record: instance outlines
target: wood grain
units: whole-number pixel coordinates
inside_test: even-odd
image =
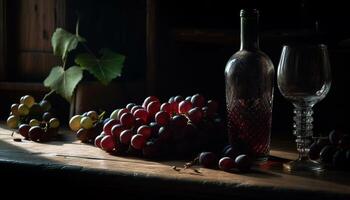
[[[82,176],[93,172],[105,180],[109,177],[114,177],[113,181],[117,182],[122,180],[124,184],[132,184],[141,188],[158,187],[168,192],[180,192],[184,195],[194,194],[193,195],[215,196],[220,197],[225,195],[234,196],[244,195],[244,197],[256,197],[263,194],[269,196],[285,194],[291,194],[291,196],[285,196],[284,200],[300,195],[303,199],[316,196],[326,198],[337,198],[350,197],[350,177],[348,172],[329,171],[321,175],[317,175],[306,173],[301,173],[291,174],[283,171],[281,166],[283,162],[290,161],[285,158],[296,158],[296,153],[285,153],[280,150],[272,150],[271,153],[273,157],[269,162],[263,165],[254,167],[253,171],[245,174],[234,172],[227,172],[195,166],[196,172],[192,169],[183,169],[184,161],[162,161],[158,162],[145,160],[138,158],[114,156],[90,145],[83,144],[76,140],[74,135],[68,131],[62,131],[63,140],[47,143],[37,143],[29,141],[15,142],[11,136],[11,131],[3,127],[0,130],[0,163],[11,163],[15,166],[20,165],[31,165],[62,170],[62,166],[67,166],[67,169],[76,168]],[[182,170],[176,172],[172,167],[175,166]],[[137,184],[144,184],[146,180],[148,184],[143,186]],[[15,137],[21,137],[16,134]]]

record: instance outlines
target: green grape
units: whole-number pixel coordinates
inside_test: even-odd
[[[13,115],[12,115],[8,117],[7,122],[7,126],[10,128],[14,129],[18,127],[19,121],[18,117],[17,117]]]
[[[49,102],[46,100],[42,100],[39,104],[43,110],[43,112],[46,112],[50,110],[51,109],[51,105],[50,102]]]
[[[31,127],[35,126],[39,126],[40,124],[40,122],[36,119],[31,119],[29,123],[29,124]]]
[[[18,107],[18,111],[20,116],[25,116],[29,114],[29,109],[26,105],[22,104],[21,103]]]
[[[89,111],[87,114],[87,116],[91,118],[93,122],[96,122],[98,119],[98,115],[96,111]]]
[[[49,127],[54,128],[58,128],[60,124],[59,120],[56,118],[51,118],[49,122]]]
[[[31,96],[29,95],[25,95],[23,98],[23,104],[25,105],[29,108],[31,108],[34,103],[35,103],[35,99]]]
[[[89,129],[93,127],[93,122],[91,118],[89,117],[82,117],[81,121],[80,122],[81,127],[85,129]]]
[[[82,116],[80,115],[76,115],[72,117],[69,122],[69,127],[70,127],[72,131],[78,131],[81,127],[80,122],[82,118]]]
[[[19,114],[18,110],[19,104],[15,103],[16,104],[12,104],[11,107],[11,113],[16,116],[19,116]]]
[[[120,109],[117,109],[113,111],[110,116],[110,119],[118,119],[118,113]]]

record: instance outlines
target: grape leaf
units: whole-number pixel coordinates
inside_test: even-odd
[[[61,58],[64,59],[65,59],[69,51],[70,51],[76,48],[78,44],[78,42],[85,42],[85,39],[82,37],[81,36],[72,34],[61,28],[57,28],[53,34],[51,39],[51,43],[53,48],[54,55],[63,57]]]
[[[64,70],[64,68],[60,66],[53,67],[49,75],[44,81],[44,85],[59,94],[63,97],[69,102],[71,101],[72,95],[76,86],[82,78],[83,74],[83,70],[80,67],[76,66],[71,66],[68,70]]]
[[[99,80],[102,84],[106,85],[112,80],[118,76],[120,76],[125,58],[125,56],[117,53],[115,53],[107,49],[102,49],[99,54],[102,54],[101,58],[99,59],[94,56],[93,55],[84,53],[85,54],[79,54],[74,61],[84,69],[86,69]]]

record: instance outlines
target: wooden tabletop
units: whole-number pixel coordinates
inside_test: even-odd
[[[113,188],[118,188],[126,192],[133,188],[132,193],[136,191],[140,194],[144,191],[157,191],[164,195],[179,195],[177,196],[215,198],[222,197],[261,198],[261,195],[274,197],[282,195],[284,199],[315,199],[321,197],[325,199],[350,199],[350,173],[342,171],[327,171],[323,174],[299,173],[291,174],[283,170],[282,163],[296,158],[296,152],[287,148],[294,144],[292,140],[272,139],[271,159],[264,165],[254,167],[250,173],[227,172],[195,166],[190,169],[183,169],[184,161],[150,161],[138,158],[113,156],[91,145],[83,144],[76,140],[74,134],[68,131],[62,131],[63,140],[46,143],[40,143],[24,140],[17,142],[13,138],[22,138],[17,134],[11,136],[12,131],[0,125],[0,177],[5,176],[9,177],[13,175],[18,176],[21,172],[27,176],[36,176],[41,177],[45,176],[65,181],[69,184],[82,182],[93,187],[103,185]],[[172,169],[175,165],[179,171]]]

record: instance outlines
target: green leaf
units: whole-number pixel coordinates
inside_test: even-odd
[[[59,66],[53,67],[49,75],[44,81],[44,85],[59,94],[63,97],[69,102],[71,101],[72,95],[76,86],[82,78],[83,74],[83,72],[81,68],[77,66],[73,66],[69,68],[69,69],[65,71],[63,67]]]
[[[76,57],[75,62],[85,69],[86,69],[99,80],[102,84],[106,85],[112,80],[118,76],[120,76],[125,58],[125,56],[120,54],[115,53],[107,49],[104,49],[100,51],[102,55],[100,59],[99,59],[94,56],[90,54],[80,54]]]
[[[85,42],[85,39],[82,37],[81,36],[72,34],[61,28],[57,28],[52,37],[51,42],[53,49],[54,55],[63,57],[61,58],[64,59],[65,59],[69,51],[74,50],[77,46],[78,42]]]

